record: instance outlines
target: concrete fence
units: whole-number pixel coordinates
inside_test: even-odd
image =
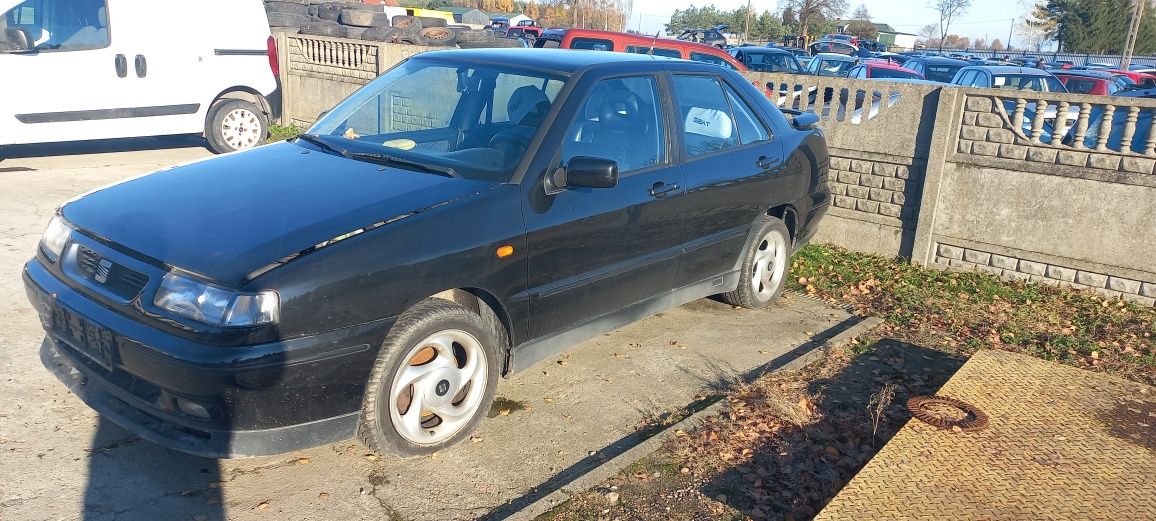
[[[882,255],[906,257],[919,264],[952,269],[976,269],[1007,277],[1090,289],[1149,305],[1156,302],[1156,100],[979,89],[749,72],[748,77],[767,87],[770,98],[781,106],[818,112],[832,155],[830,179],[834,203],[815,240]],[[306,127],[346,96],[401,60],[430,48],[278,33],[284,98],[284,122]]]

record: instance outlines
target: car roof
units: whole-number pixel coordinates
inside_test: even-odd
[[[735,48],[748,52],[766,54],[771,54],[794,55],[789,50],[782,48],[776,48],[757,46],[745,46]]]
[[[862,63],[870,68],[874,68],[896,70],[908,72],[914,72],[907,68],[895,63],[887,61],[884,59],[868,59]]]
[[[987,70],[994,74],[1015,74],[1035,76],[1051,76],[1051,74],[1045,71],[1038,69],[1029,67],[1009,66],[970,66],[969,69],[978,69]]]
[[[1116,76],[1109,72],[1088,70],[1062,70],[1053,72],[1052,74],[1058,76],[1073,76],[1109,80],[1114,79]]]
[[[650,63],[668,66],[672,64],[693,64],[699,62],[694,62],[645,54],[605,51],[577,51],[565,49],[503,48],[481,48],[479,49],[461,49],[434,51],[414,55],[411,59],[506,64],[513,66],[570,74],[585,67],[623,63],[631,63],[639,65]]]
[[[967,61],[958,59],[939,56],[919,56],[911,59],[916,60],[921,60],[927,64],[932,65],[955,65],[968,66],[972,64]]]
[[[594,29],[570,28],[565,31],[567,35],[573,35],[577,37],[590,37],[601,38],[626,42],[652,43],[666,47],[675,47],[693,50],[700,50],[717,54],[726,55],[727,53],[721,49],[708,44],[683,40],[644,35]]]

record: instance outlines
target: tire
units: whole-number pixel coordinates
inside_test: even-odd
[[[270,27],[271,33],[276,33],[280,32],[290,34],[297,34],[301,31],[299,27]]]
[[[415,35],[422,27],[422,23],[420,19],[414,16],[398,15],[392,18],[391,22],[393,27],[411,32]]]
[[[315,23],[307,24],[300,29],[300,34],[319,36],[338,37],[344,37],[345,33],[345,28],[338,24],[330,22],[319,22]]]
[[[281,1],[270,1],[264,4],[267,14],[280,13],[296,14],[304,16],[309,16],[309,6],[300,3]]]
[[[373,27],[365,29],[360,37],[362,40],[369,41],[396,43],[405,34],[402,30],[390,27]]]
[[[419,32],[420,38],[424,41],[426,45],[435,46],[452,46],[456,44],[457,40],[457,36],[455,31],[446,27],[423,27]]]
[[[453,445],[469,436],[484,418],[493,399],[499,373],[501,336],[477,314],[455,303],[439,299],[430,299],[416,305],[401,316],[388,335],[374,364],[366,390],[358,432],[359,439],[370,449],[379,453],[406,456],[427,455]],[[413,409],[414,399],[420,399],[420,409]],[[461,415],[452,420],[449,415]]]
[[[317,4],[316,16],[321,20],[338,21],[343,7],[341,4],[326,3],[326,4]]]
[[[488,30],[463,29],[457,31],[457,40],[459,44],[464,47],[464,44],[478,44],[480,43],[491,44],[497,39],[493,32]]]
[[[360,9],[346,9],[341,12],[340,19],[341,23],[348,26],[365,27],[390,27],[390,22],[389,16],[382,12],[377,12]]]
[[[205,138],[211,151],[218,154],[248,149],[265,143],[268,132],[268,118],[261,109],[249,101],[228,98],[218,100],[210,108],[206,117]]]
[[[310,23],[310,17],[306,15],[293,13],[281,12],[271,12],[267,14],[268,20],[270,26],[285,27],[301,27]]]
[[[434,27],[445,27],[449,24],[445,19],[436,17],[415,17],[420,20],[423,28]]]
[[[721,295],[722,299],[729,304],[750,309],[757,309],[765,307],[778,298],[786,287],[789,273],[792,243],[790,234],[785,224],[777,218],[765,217],[757,223],[753,239],[746,249],[740,272],[740,281],[736,290]]]

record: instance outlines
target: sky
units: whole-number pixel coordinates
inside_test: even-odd
[[[1013,18],[1022,17],[1026,11],[1017,0],[973,0],[973,4],[965,15],[952,24],[948,32],[973,38],[999,39],[1006,44]],[[889,24],[898,31],[917,34],[924,24],[938,24],[938,12],[928,6],[931,2],[927,0],[848,0],[850,7],[846,17],[861,3],[866,5],[874,22]],[[663,29],[663,24],[669,21],[670,14],[673,10],[689,7],[692,3],[699,7],[713,3],[720,9],[729,10],[745,5],[747,0],[634,0],[633,14],[629,27],[650,34]],[[756,11],[768,10],[775,11],[779,8],[776,0],[751,0],[752,9]],[[1018,46],[1023,44],[1017,34],[1013,39],[1013,44]]]

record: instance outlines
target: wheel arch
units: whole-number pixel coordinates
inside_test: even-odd
[[[780,220],[785,224],[788,230],[792,244],[793,245],[797,242],[798,232],[798,213],[796,208],[791,204],[785,204],[768,209],[767,214]]]
[[[263,112],[267,119],[270,119],[273,115],[272,107],[268,99],[262,94],[251,87],[241,86],[234,86],[223,90],[216,95],[209,104],[209,107],[224,99],[236,99],[251,102],[258,106]]]
[[[421,300],[437,298],[450,301],[458,304],[478,314],[499,333],[500,339],[503,343],[502,348],[504,356],[500,374],[505,375],[509,374],[510,368],[510,357],[514,343],[512,324],[508,310],[494,294],[481,288],[471,287],[447,289]]]

